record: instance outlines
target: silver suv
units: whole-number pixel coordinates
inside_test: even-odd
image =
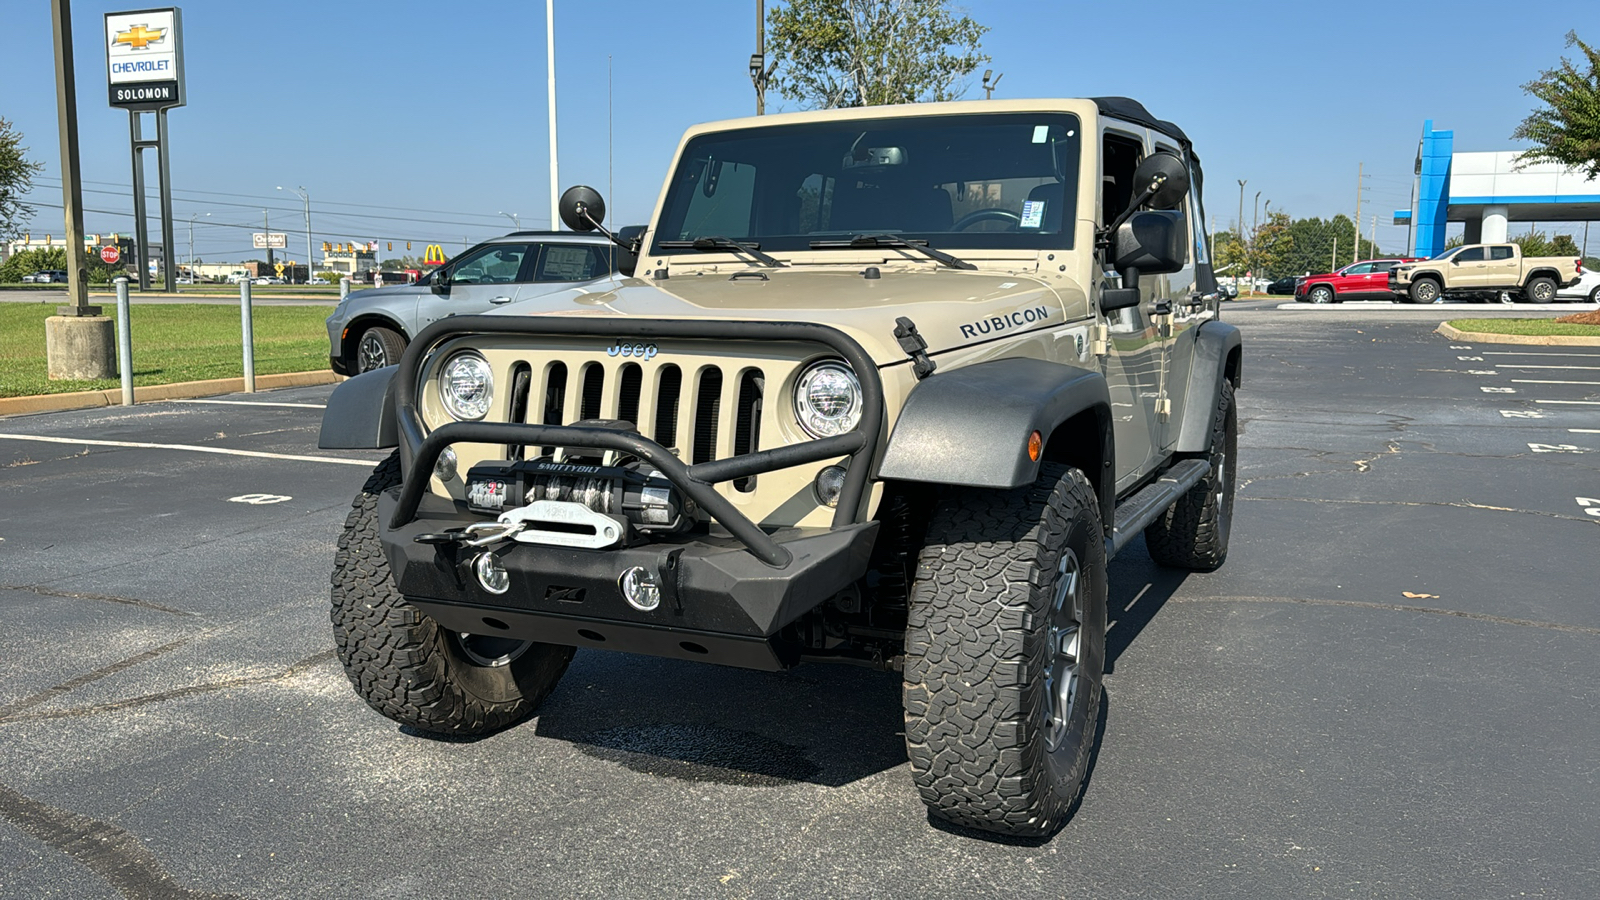
[[[327,320],[331,368],[339,374],[353,375],[396,364],[411,338],[429,324],[449,316],[481,314],[504,304],[566,291],[583,292],[600,289],[621,270],[632,272],[632,258],[601,236],[571,232],[519,231],[478,244],[414,283],[353,292],[339,304]]]

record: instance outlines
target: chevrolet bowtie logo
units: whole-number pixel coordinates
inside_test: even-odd
[[[159,41],[164,37],[165,29],[147,29],[143,24],[135,26],[128,31],[117,34],[115,40],[116,44],[128,44],[133,49],[145,49],[148,44]]]

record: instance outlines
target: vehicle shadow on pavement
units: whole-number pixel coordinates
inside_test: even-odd
[[[1119,657],[1128,649],[1169,600],[1175,595],[1188,576],[1188,571],[1161,567],[1151,559],[1144,545],[1143,538],[1139,537],[1125,546],[1108,567],[1109,585],[1107,601],[1108,625],[1105,672],[1111,674]]]
[[[784,673],[769,673],[597,651],[580,653],[560,687],[541,708],[536,725],[538,737],[567,741],[585,754],[646,774],[690,781],[770,787],[798,781],[837,788],[906,763],[899,674],[843,666],[809,665]]]

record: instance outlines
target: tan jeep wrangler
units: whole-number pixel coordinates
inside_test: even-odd
[[[319,443],[328,448],[397,448],[356,497],[335,561],[331,611],[340,657],[359,694],[385,716],[430,733],[479,734],[522,720],[555,688],[576,648],[617,650],[766,670],[831,661],[903,671],[906,745],[917,787],[935,817],[1011,835],[1047,835],[1062,823],[1081,789],[1096,736],[1105,648],[1108,559],[1139,533],[1158,563],[1206,571],[1226,557],[1234,489],[1240,334],[1218,320],[1218,295],[1203,239],[1199,162],[1182,131],[1127,98],[946,103],[777,115],[697,126],[685,134],[647,231],[625,244],[638,263],[616,290],[510,304],[495,315],[449,317],[420,332],[397,365],[352,378],[332,394]],[[569,228],[604,231],[601,198],[581,186],[566,192],[560,211]]]
[[[1509,292],[1518,294],[1531,303],[1554,303],[1558,290],[1576,284],[1582,273],[1582,260],[1576,257],[1524,257],[1518,244],[1471,244],[1450,249],[1430,259],[1394,266],[1389,273],[1389,290],[1413,303],[1432,303],[1450,295]]]

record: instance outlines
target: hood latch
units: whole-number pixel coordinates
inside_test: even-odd
[[[928,346],[925,340],[918,332],[914,322],[907,317],[897,317],[894,335],[900,347],[913,362],[913,371],[916,378],[920,380],[936,371],[936,363],[925,353]]]

